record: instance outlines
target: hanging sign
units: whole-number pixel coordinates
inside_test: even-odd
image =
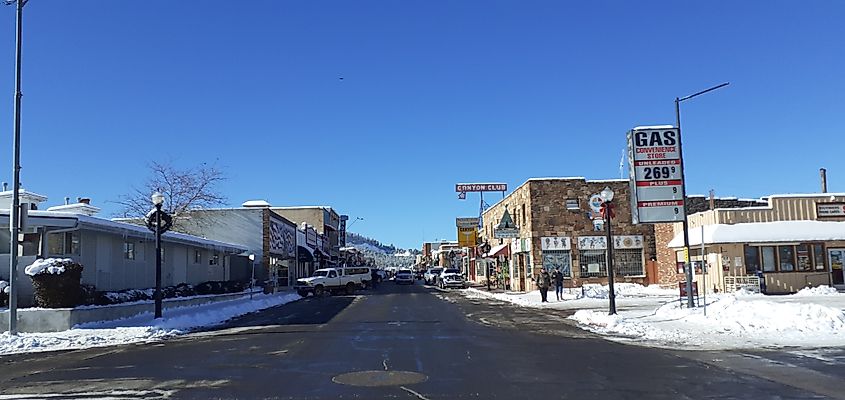
[[[680,133],[674,126],[652,126],[650,127],[637,127],[628,132],[628,145],[633,223],[651,223],[683,221],[685,213],[683,194],[682,163],[680,155]]]

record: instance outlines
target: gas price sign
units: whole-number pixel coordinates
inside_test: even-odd
[[[628,145],[632,200],[632,208],[634,215],[634,223],[650,223],[682,221],[684,216],[683,182],[682,165],[680,154],[680,138],[678,130],[672,126],[636,127],[628,133]]]

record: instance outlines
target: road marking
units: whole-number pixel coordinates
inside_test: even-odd
[[[411,389],[404,386],[399,387],[407,392],[412,394],[419,398],[421,400],[429,400],[428,398],[421,394]]]

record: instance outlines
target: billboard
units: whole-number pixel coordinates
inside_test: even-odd
[[[654,223],[683,221],[685,213],[683,178],[679,130],[672,125],[637,127],[628,132],[628,154],[629,158],[632,214],[634,223]]]
[[[460,193],[471,192],[484,192],[486,191],[503,192],[507,191],[507,183],[460,183],[456,185],[456,192]]]

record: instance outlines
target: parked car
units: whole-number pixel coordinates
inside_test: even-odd
[[[414,272],[414,276],[416,280],[420,280],[424,279],[424,275],[425,271],[421,270],[417,270]]]
[[[435,284],[437,281],[437,277],[443,270],[443,268],[431,268],[426,271],[424,275],[424,279],[425,283],[431,285],[431,284]]]
[[[355,290],[363,286],[365,280],[371,280],[370,273],[368,268],[349,268],[346,269],[338,268],[317,269],[311,277],[299,279],[295,283],[294,288],[300,296],[305,297],[311,292],[316,296],[320,296],[327,292],[336,293],[343,291],[347,294],[353,294]]]
[[[409,270],[398,270],[394,278],[394,282],[397,284],[414,284],[414,278],[413,273]]]
[[[438,286],[441,288],[451,288],[455,287],[460,288],[466,288],[466,281],[464,277],[458,269],[446,269],[439,275],[438,280]]]

